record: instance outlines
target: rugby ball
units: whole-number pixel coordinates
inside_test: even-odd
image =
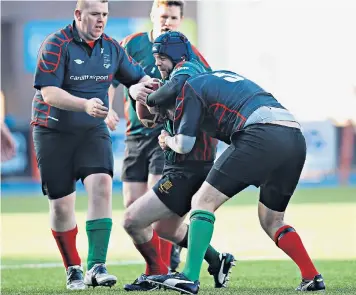
[[[156,79],[154,82],[153,84],[152,82],[152,87],[150,87],[151,89],[155,91],[162,86],[162,82],[160,80]]]
[[[159,117],[159,114],[151,114],[146,106],[137,101],[136,102],[136,112],[138,117],[140,121],[145,127],[149,128],[153,128],[157,126],[157,122]]]

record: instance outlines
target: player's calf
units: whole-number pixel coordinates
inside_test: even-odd
[[[175,244],[174,243],[171,250],[170,263],[170,271],[172,272],[176,272],[178,268],[181,261],[180,256],[180,252],[181,254],[182,247],[179,246]]]

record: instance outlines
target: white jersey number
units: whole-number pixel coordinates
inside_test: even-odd
[[[213,73],[213,75],[223,79],[227,81],[232,83],[244,80],[244,78],[235,74],[231,73],[215,72],[217,73]]]

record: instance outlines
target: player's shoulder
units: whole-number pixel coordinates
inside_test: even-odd
[[[211,76],[211,72],[205,72],[203,73],[198,73],[197,75],[191,76],[188,80],[187,78],[186,84],[187,84],[192,88],[196,90],[196,89],[200,89],[202,85],[208,83],[207,81],[211,79],[208,78]]]
[[[197,61],[193,59],[194,60],[187,61],[183,61],[177,64],[174,68],[172,72],[171,77],[178,75],[185,75],[194,76],[198,74],[206,72],[205,68]]]
[[[137,46],[138,44],[142,44],[144,42],[150,42],[149,40],[148,33],[146,32],[138,32],[131,34],[124,38],[120,43],[121,46],[125,48],[133,47],[133,48]]]
[[[47,48],[49,47],[55,51],[59,50],[62,46],[72,41],[73,39],[72,25],[69,25],[65,27],[60,29],[53,33],[47,36],[42,45],[42,47],[46,47]]]
[[[109,46],[112,46],[119,50],[123,47],[119,45],[121,44],[115,39],[108,35],[104,33],[102,35],[102,39],[106,42],[107,42]]]

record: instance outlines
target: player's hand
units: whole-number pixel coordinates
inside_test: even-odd
[[[119,122],[119,118],[117,114],[113,109],[109,109],[108,115],[107,116],[105,120],[105,122],[111,131],[117,130],[116,129],[116,127]]]
[[[85,108],[86,113],[91,116],[97,118],[106,118],[108,114],[108,108],[104,106],[104,103],[98,98],[91,98],[91,99],[86,101]]]
[[[169,148],[170,147],[166,144],[165,139],[168,136],[170,136],[168,132],[164,130],[161,130],[161,134],[158,137],[159,144],[163,151],[164,150],[168,150]]]
[[[4,162],[9,160],[13,158],[16,154],[16,145],[11,133],[5,125],[2,125],[1,128],[1,162]]]
[[[160,108],[157,106],[152,107],[146,106],[151,114],[160,114]]]
[[[139,83],[134,85],[129,88],[129,93],[132,98],[137,101],[138,101],[143,104],[146,105],[146,99],[148,95],[154,92],[155,91],[151,89],[153,86],[153,84],[157,83],[158,79],[151,79],[147,81]]]

